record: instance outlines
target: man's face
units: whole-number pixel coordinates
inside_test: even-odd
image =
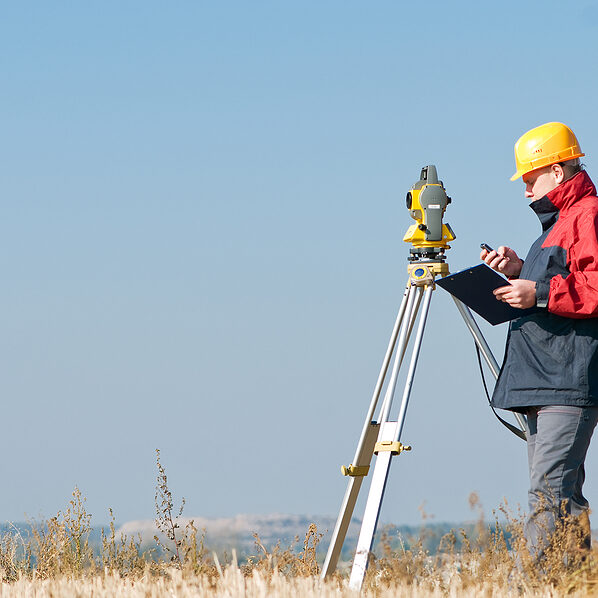
[[[552,166],[548,166],[543,168],[535,170],[522,176],[522,179],[526,186],[525,193],[525,197],[529,199],[533,202],[538,200],[557,187],[560,183],[558,174]]]

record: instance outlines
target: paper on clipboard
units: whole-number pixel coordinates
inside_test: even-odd
[[[493,270],[485,264],[480,264],[437,280],[436,284],[447,291],[493,325],[505,322],[520,317],[534,313],[538,308],[521,309],[512,307],[506,303],[497,300],[493,293],[496,288],[509,285],[509,281]]]

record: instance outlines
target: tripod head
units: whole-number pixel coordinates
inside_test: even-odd
[[[435,165],[429,165],[422,168],[420,178],[411,188],[406,197],[406,205],[410,215],[417,222],[409,227],[403,239],[406,242],[412,244],[409,261],[422,261],[444,262],[444,251],[450,248],[448,242],[457,238],[448,224],[443,224],[442,219],[447,206],[451,202],[451,198],[447,196],[443,183],[438,180],[437,171]]]

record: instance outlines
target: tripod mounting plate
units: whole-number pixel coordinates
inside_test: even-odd
[[[444,262],[422,262],[420,263],[412,263],[408,265],[409,283],[410,285],[419,286],[426,286],[433,285],[436,276],[447,276],[449,273],[449,266]]]

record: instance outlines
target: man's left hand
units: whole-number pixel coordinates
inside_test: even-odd
[[[510,280],[511,285],[498,288],[493,291],[497,299],[507,303],[513,307],[523,309],[533,307],[536,303],[536,282],[523,279]]]

